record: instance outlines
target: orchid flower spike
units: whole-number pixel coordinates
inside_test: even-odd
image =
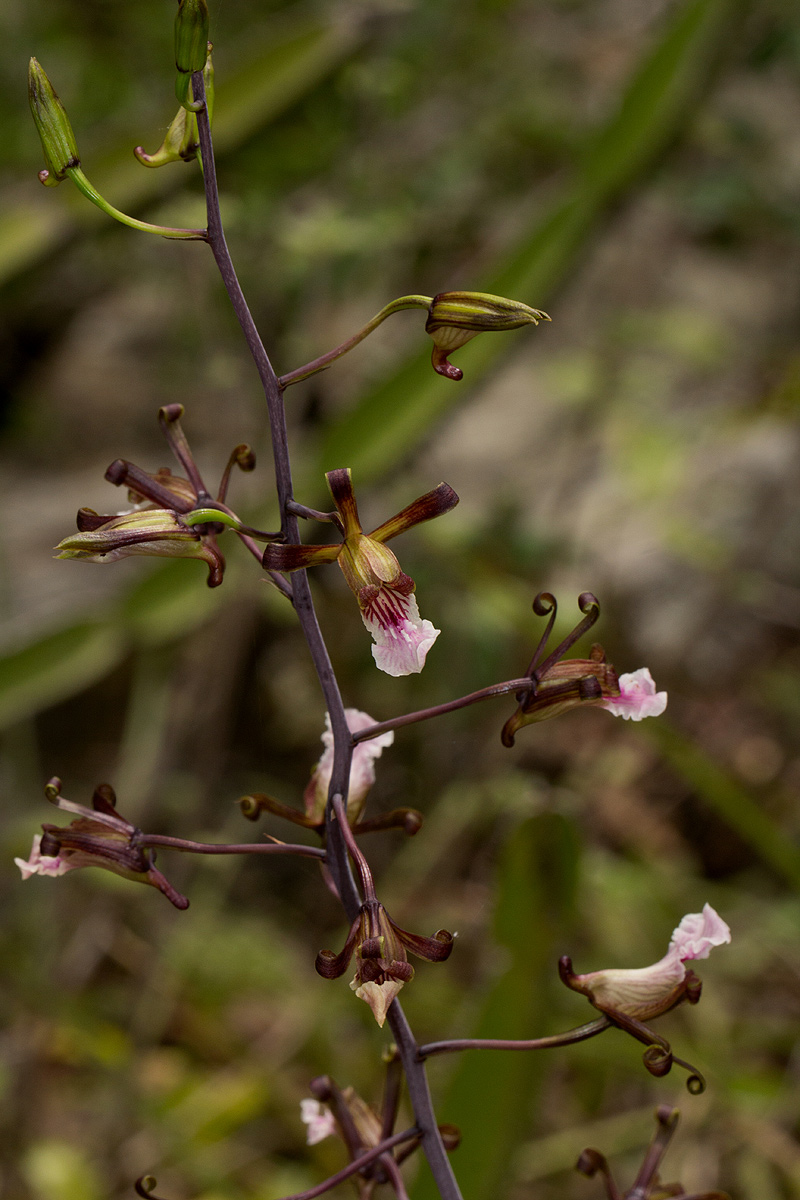
[[[607,662],[603,648],[597,642],[591,647],[588,659],[563,659],[564,654],[597,622],[600,611],[599,601],[591,592],[583,592],[577,600],[583,618],[555,649],[544,658],[547,645],[557,614],[557,601],[551,593],[541,592],[534,598],[533,609],[538,616],[548,616],[548,623],[526,673],[532,681],[532,688],[518,694],[518,708],[504,726],[501,736],[504,746],[511,747],[520,728],[528,724],[548,719],[582,705],[602,707],[616,716],[637,721],[663,713],[667,703],[667,692],[657,692],[648,668],[642,668],[631,674],[618,676],[613,666]]]
[[[247,445],[238,445],[230,455],[215,499],[208,493],[180,424],[183,408],[176,403],[160,409],[159,420],[169,445],[187,477],[173,475],[167,467],[151,475],[126,460],[117,459],[107,469],[105,479],[118,486],[126,485],[133,509],[114,515],[101,515],[88,508],[79,509],[77,520],[78,532],[62,540],[57,547],[57,558],[102,563],[112,562],[134,555],[195,558],[205,561],[208,567],[208,587],[217,587],[223,580],[225,561],[217,543],[217,537],[228,525],[238,532],[263,538],[281,535],[261,533],[241,524],[224,502],[233,466],[247,472],[255,468],[255,456]]]
[[[374,900],[367,900],[362,905],[352,925],[344,947],[339,955],[327,950],[320,951],[315,962],[316,971],[326,979],[336,979],[346,971],[355,951],[357,971],[350,985],[358,997],[369,1005],[379,1026],[383,1027],[389,1007],[405,983],[413,979],[414,971],[407,958],[407,949],[419,957],[432,962],[445,961],[450,955],[454,939],[448,931],[440,930],[430,939],[407,932],[395,924],[381,904]]]
[[[108,784],[101,784],[94,790],[91,809],[65,799],[61,794],[61,780],[54,778],[47,783],[45,795],[57,808],[75,814],[77,818],[66,827],[43,824],[43,834],[35,836],[28,860],[14,859],[25,881],[33,875],[57,877],[77,868],[95,866],[108,870],[125,878],[157,887],[178,909],[187,909],[189,901],[174,889],[155,866],[155,851],[140,844],[141,832],[117,812],[115,792]]]
[[[414,594],[415,582],[403,572],[397,559],[384,543],[414,526],[450,511],[458,502],[458,496],[446,482],[418,499],[367,535],[363,533],[349,469],[339,469],[327,473],[326,477],[336,508],[335,522],[343,535],[342,543],[329,545],[267,545],[262,564],[268,569],[288,572],[337,561],[357,600],[363,621],[374,639],[373,656],[379,669],[396,678],[423,670],[427,654],[440,632],[429,621],[421,619]]]

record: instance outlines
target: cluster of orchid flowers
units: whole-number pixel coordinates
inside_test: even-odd
[[[16,859],[23,876],[57,876],[92,865],[156,888],[181,910],[190,904],[154,865],[159,849],[206,854],[292,854],[317,859],[328,887],[341,899],[332,865],[332,829],[356,871],[360,889],[342,952],[320,950],[314,966],[323,978],[338,979],[355,960],[351,989],[368,1005],[380,1027],[397,1012],[397,994],[415,976],[407,954],[436,963],[449,958],[455,937],[444,929],[427,938],[400,928],[378,900],[372,873],[357,840],[363,834],[398,827],[413,836],[423,820],[412,807],[365,818],[365,806],[380,755],[393,743],[396,729],[493,697],[514,694],[518,706],[502,727],[501,742],[511,748],[521,727],[590,705],[634,721],[663,713],[667,700],[645,668],[619,676],[598,644],[583,658],[565,657],[599,618],[599,602],[589,591],[577,598],[582,620],[553,649],[547,650],[558,612],[554,595],[541,591],[532,608],[548,621],[524,675],[441,704],[381,722],[356,709],[343,710],[349,734],[349,785],[334,794],[335,735],[327,713],[322,756],[314,768],[300,808],[256,792],[240,799],[242,814],[253,821],[269,812],[318,835],[321,846],[288,843],[271,836],[262,842],[221,845],[145,833],[120,815],[112,787],[99,784],[88,808],[65,798],[55,777],[44,790],[49,801],[74,818],[68,826],[45,824],[27,859]],[[334,506],[328,513],[303,506],[283,485],[280,529],[269,533],[244,523],[226,501],[233,469],[253,471],[256,457],[245,443],[232,450],[215,495],[207,489],[181,426],[182,406],[170,403],[159,411],[159,422],[183,474],[162,468],[152,474],[121,458],[108,467],[106,480],[127,489],[130,508],[106,516],[84,507],[78,513],[77,532],[58,543],[58,558],[105,563],[136,555],[197,558],[207,564],[209,587],[221,585],[226,567],[218,539],[230,529],[265,570],[269,580],[293,604],[298,600],[290,575],[337,561],[374,643],[371,651],[378,668],[393,677],[420,672],[441,630],[420,616],[414,584],[386,543],[413,527],[452,510],[459,496],[444,482],[365,534],[349,468],[333,469],[325,475]],[[68,178],[97,206],[123,224],[167,237],[207,241],[211,245],[247,338],[263,380],[272,422],[276,467],[289,456],[276,407],[288,387],[332,365],[399,310],[423,308],[435,372],[457,382],[463,374],[448,357],[481,332],[511,330],[549,320],[548,314],[522,303],[485,293],[457,291],[403,296],[389,303],[351,339],[292,372],[275,377],[243,301],[229,282],[233,272],[219,222],[210,134],[213,81],[206,0],[179,0],[175,29],[176,93],[180,107],[159,150],[150,156],[137,146],[138,161],[150,167],[201,156],[209,215],[208,229],[171,228],[138,221],[108,204],[84,175],[70,121],[48,78],[35,58],[29,65],[29,95],[47,166],[38,177],[49,187]],[[587,999],[600,1016],[562,1034],[525,1040],[467,1039],[413,1045],[416,1063],[436,1054],[469,1049],[534,1050],[574,1044],[616,1027],[645,1044],[644,1063],[652,1075],[664,1076],[676,1062],[687,1069],[689,1091],[703,1090],[703,1077],[646,1024],[682,1003],[699,1001],[701,982],[686,963],[706,958],[712,948],[730,941],[730,929],[708,903],[701,912],[686,915],[674,931],[665,956],[647,968],[610,968],[577,975],[567,955],[558,963],[561,981]],[[323,1185],[290,1200],[308,1200],[347,1178],[356,1180],[361,1200],[369,1200],[378,1184],[389,1184],[401,1200],[407,1198],[399,1165],[428,1135],[417,1125],[395,1134],[403,1064],[411,1091],[409,1059],[395,1047],[388,1050],[386,1088],[381,1113],[326,1076],[316,1080],[301,1109],[310,1145],[336,1133],[347,1147],[350,1163]],[[658,1109],[658,1131],[628,1198],[646,1200],[657,1185],[657,1168],[678,1119],[673,1109]],[[298,517],[332,525],[340,539],[326,544],[302,544],[292,532]],[[586,1174],[602,1174],[609,1200],[623,1200],[601,1154],[590,1149],[577,1164]],[[440,1140],[448,1152],[458,1144],[458,1130],[440,1125]],[[154,1178],[139,1179],[138,1193],[153,1200]],[[686,1200],[719,1200],[719,1192]]]

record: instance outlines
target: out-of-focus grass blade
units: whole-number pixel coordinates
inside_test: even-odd
[[[0,660],[0,728],[4,728],[58,703],[102,678],[118,663],[124,654],[125,642],[120,632],[107,623],[79,623],[46,637]]]
[[[122,595],[122,600],[109,606],[104,620],[77,622],[35,640],[19,650],[0,656],[0,729],[45,710],[82,691],[103,678],[136,646],[156,647],[191,632],[217,610],[226,598],[204,587],[202,570],[193,571],[194,564],[167,562],[159,566]]]
[[[740,6],[739,0],[692,0],[681,7],[661,40],[633,76],[612,119],[592,139],[568,192],[542,220],[538,215],[531,232],[493,277],[477,287],[542,306],[565,274],[579,247],[586,242],[607,207],[663,150],[688,117],[706,80],[723,31],[727,33]],[[359,478],[374,477],[408,453],[445,410],[464,401],[495,360],[509,351],[508,334],[479,336],[460,351],[457,361],[464,371],[464,381],[455,384],[434,374],[428,352],[414,357],[372,391],[330,429],[322,445],[320,472],[342,464],[352,467]]]
[[[545,993],[534,981],[557,971],[554,943],[570,923],[578,870],[579,840],[573,826],[560,815],[546,813],[529,819],[511,833],[498,869],[498,888],[494,927],[495,939],[507,956],[509,966],[490,991],[473,1037],[527,1038],[541,1032],[546,1013]],[[463,1135],[454,1165],[468,1200],[492,1200],[503,1192],[512,1150],[528,1127],[533,1099],[543,1070],[536,1053],[479,1050],[464,1052],[439,1112],[442,1120],[457,1124]],[[439,1195],[429,1173],[422,1173],[412,1193],[413,1200],[434,1200]]]
[[[771,866],[796,888],[800,888],[800,849],[757,804],[749,793],[719,766],[698,746],[663,719],[653,722],[646,733],[658,746],[664,757],[675,769],[747,844],[752,847],[763,861]]]
[[[268,42],[233,76],[227,79],[218,69],[214,127],[215,151],[223,155],[265,124],[274,119],[320,82],[360,42],[362,26],[353,20],[306,18],[295,20],[278,39],[271,28]],[[67,184],[58,191],[57,198],[43,190],[33,175],[29,197],[6,213],[0,225],[0,285],[30,266],[75,231],[108,220]],[[144,169],[131,154],[137,140],[156,146],[161,139],[157,130],[132,129],[130,144],[86,164],[86,170],[98,190],[124,211],[136,211],[186,185],[191,174],[202,193],[199,171],[187,172],[178,163],[160,170]],[[165,123],[175,114],[170,80],[164,89]]]

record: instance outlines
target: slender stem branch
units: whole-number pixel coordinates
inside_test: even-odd
[[[420,1133],[424,1150],[432,1173],[443,1200],[462,1200],[461,1193],[454,1175],[437,1123],[424,1063],[418,1057],[419,1049],[399,1000],[395,999],[388,1011],[387,1018],[403,1062],[409,1096]]]
[[[455,1039],[430,1043],[420,1046],[418,1052],[421,1059],[437,1054],[474,1049],[515,1050],[526,1051],[564,1046],[586,1040],[602,1032],[613,1024],[608,1018],[602,1017],[565,1033],[527,1040],[481,1039]]]
[[[294,500],[287,501],[287,511],[303,519],[312,519],[321,522],[331,523],[335,519],[337,514],[333,512],[324,512],[309,507]]]
[[[385,732],[414,723],[428,720],[440,715],[457,710],[487,699],[512,693],[527,692],[537,685],[528,676],[496,684],[447,702],[418,711],[401,715],[369,726],[352,735],[353,742],[357,743],[371,739]]]
[[[159,226],[137,220],[115,208],[100,195],[87,178],[80,167],[68,168],[66,173],[82,194],[105,213],[120,222],[139,231],[155,233],[170,239],[195,240],[206,240],[206,230]]]
[[[280,384],[283,389],[325,369],[357,345],[378,327],[384,320],[395,312],[414,307],[429,308],[433,298],[419,295],[409,295],[397,299],[389,303],[356,334],[334,349],[293,371],[281,376]]]
[[[356,864],[361,881],[364,901],[376,901],[374,882],[371,870],[365,858],[358,845],[348,822],[344,802],[341,796],[337,795],[333,797],[333,807],[339,826],[350,856]]]
[[[409,1200],[402,1175],[396,1162],[392,1156],[387,1154],[381,1157],[380,1161],[396,1194],[397,1200]]]
[[[415,1126],[380,1142],[377,1146],[370,1149],[319,1185],[304,1192],[293,1194],[282,1199],[285,1200],[311,1200],[336,1186],[348,1178],[357,1173],[376,1159],[380,1158],[395,1146],[416,1137],[418,1132]]]
[[[136,840],[140,846],[162,847],[190,853],[209,854],[287,854],[324,860],[326,856],[324,849],[300,844],[292,844],[279,842],[231,844],[210,844],[162,835],[144,834]]]

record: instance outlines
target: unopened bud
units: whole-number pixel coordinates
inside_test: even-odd
[[[206,0],[180,0],[175,20],[174,31],[175,63],[179,72],[190,74],[204,69],[206,63],[209,26],[209,14]]]
[[[432,300],[425,329],[434,340],[433,365],[437,372],[455,380],[461,379],[463,372],[447,361],[447,355],[465,344],[480,332],[507,331],[529,324],[537,324],[542,320],[551,320],[547,314],[522,303],[486,293],[452,291],[437,294]]]
[[[54,186],[63,180],[68,169],[79,167],[80,163],[74,134],[66,112],[46,74],[36,59],[31,57],[28,76],[30,105],[35,124],[40,137],[47,166],[38,176],[46,186]]]

